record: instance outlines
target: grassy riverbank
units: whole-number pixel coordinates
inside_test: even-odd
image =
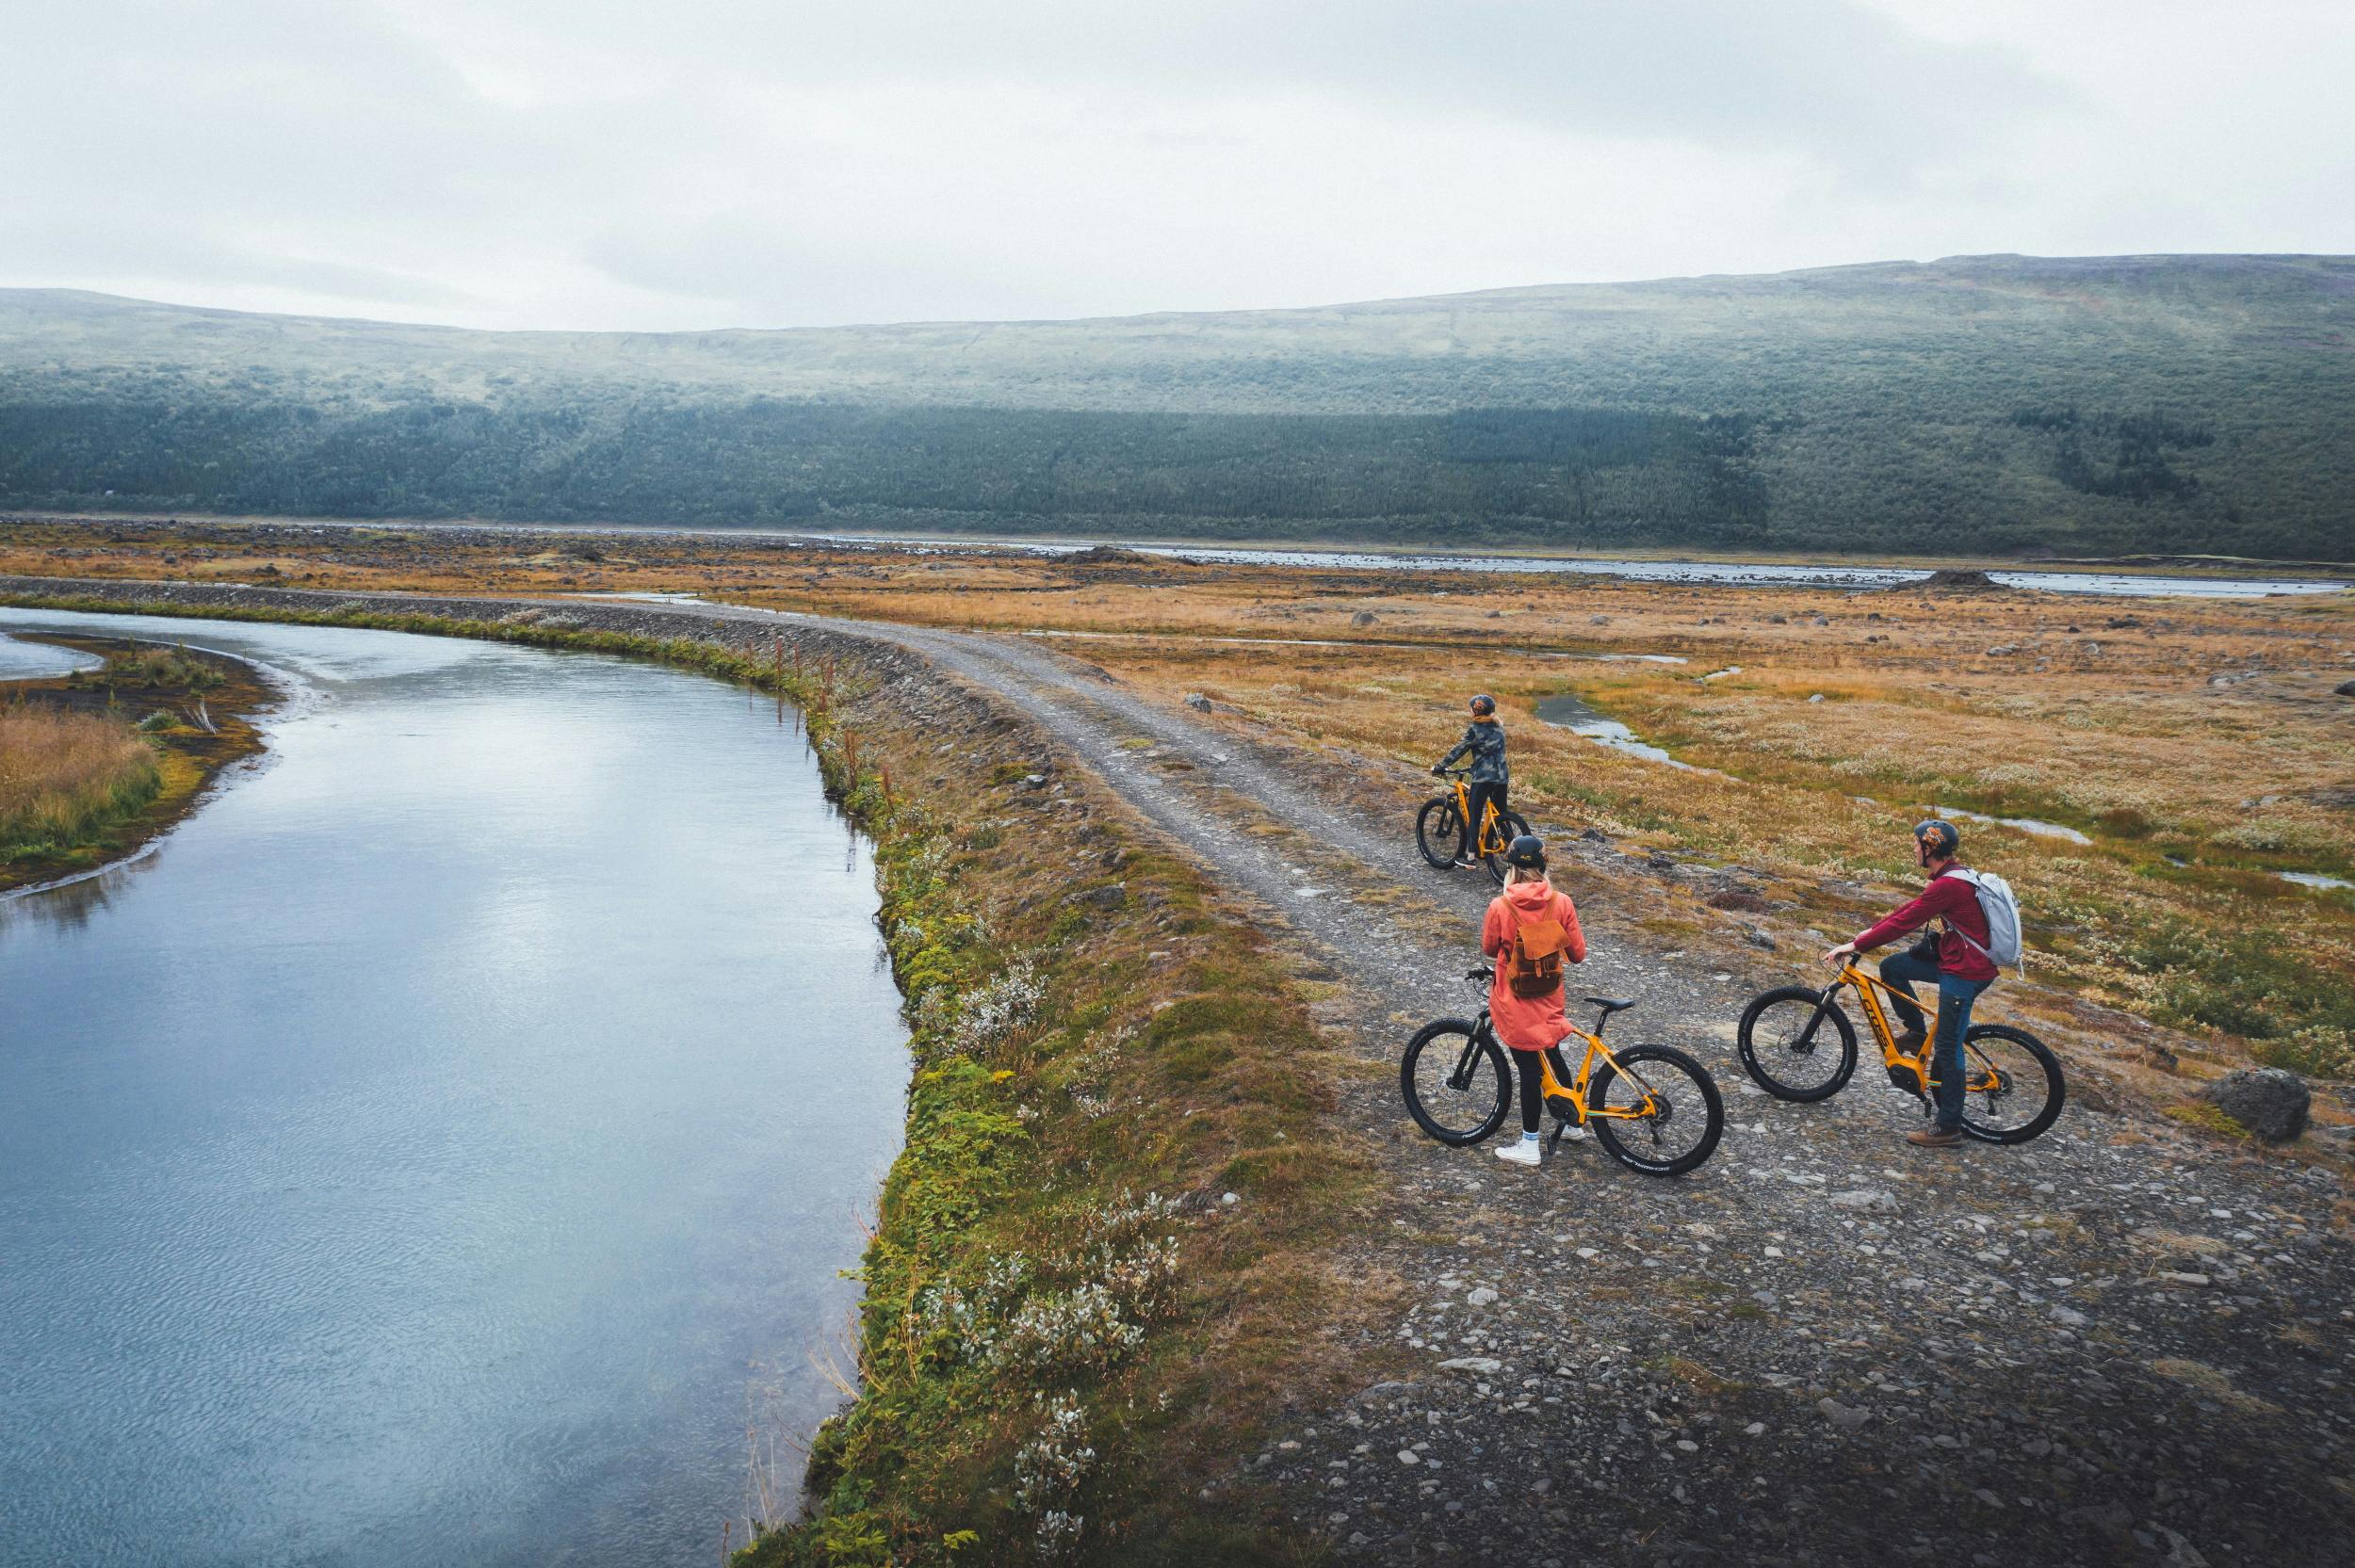
[[[1291,1560],[1285,1535],[1245,1505],[1205,1517],[1194,1492],[1329,1359],[1308,1333],[1339,1307],[1321,1251],[1363,1185],[1364,1165],[1316,1136],[1336,1071],[1292,986],[1286,955],[1226,913],[1194,871],[1133,837],[1109,796],[1000,734],[979,781],[968,752],[994,728],[981,714],[927,713],[919,735],[893,734],[905,716],[853,702],[820,706],[814,722],[834,784],[877,839],[888,945],[906,996],[918,1068],[904,1154],[888,1181],[865,1269],[858,1402],[821,1433],[810,1473],[822,1505],[817,1521],[762,1542],[748,1563]]]
[[[101,716],[60,712],[20,703],[0,710],[0,868],[23,860],[57,856],[91,843],[144,809],[155,798],[162,782],[155,753],[128,722]]]
[[[221,768],[259,751],[263,743],[251,717],[275,698],[254,672],[236,661],[116,639],[57,637],[47,639],[100,657],[99,666],[64,676],[0,684],[0,890],[86,871],[125,854],[182,820]]]
[[[1273,1509],[1229,1484],[1211,1516],[1196,1492],[1231,1468],[1266,1422],[1325,1395],[1346,1370],[1333,1325],[1379,1304],[1379,1292],[1338,1287],[1327,1254],[1367,1192],[1366,1162],[1319,1133],[1340,1069],[1324,1053],[1292,958],[1231,912],[1190,866],[1155,847],[1119,802],[983,700],[922,674],[913,660],[831,639],[729,643],[589,626],[549,611],[492,618],[185,606],[206,616],[393,629],[642,656],[775,692],[802,707],[831,790],[875,841],[886,939],[913,1035],[906,1148],[888,1176],[864,1267],[853,1402],[820,1432],[808,1468],[814,1516],[796,1520],[797,1476],[755,1472],[771,1528],[744,1554],[748,1564],[1291,1561],[1307,1553]],[[48,607],[157,612],[155,605],[81,598],[41,600]]]

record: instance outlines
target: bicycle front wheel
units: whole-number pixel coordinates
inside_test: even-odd
[[[2027,1142],[2051,1128],[2064,1106],[2065,1089],[2061,1068],[2051,1050],[2028,1032],[2006,1026],[1973,1026],[1965,1036],[1966,1091],[1961,1128],[1970,1137],[1992,1143],[2008,1145]]]
[[[1416,833],[1418,848],[1426,862],[1435,867],[1445,868],[1453,866],[1463,849],[1464,826],[1453,798],[1435,797],[1423,804],[1417,817]]]
[[[1493,880],[1500,885],[1503,882],[1508,870],[1503,852],[1517,837],[1528,834],[1531,831],[1525,819],[1514,813],[1506,812],[1499,814],[1494,830],[1496,837],[1493,843],[1483,843],[1482,857]]]
[[[1512,1077],[1502,1048],[1468,1020],[1441,1019],[1427,1026],[1407,1043],[1401,1063],[1401,1091],[1412,1119],[1431,1137],[1453,1147],[1474,1144],[1492,1135],[1503,1123],[1512,1104]]]
[[[1745,1010],[1737,1029],[1738,1051],[1753,1080],[1776,1098],[1810,1104],[1831,1096],[1848,1082],[1859,1061],[1856,1029],[1836,1001],[1825,1008],[1821,992],[1800,985],[1773,990],[1756,997]]]
[[[1687,1173],[1710,1158],[1721,1138],[1725,1122],[1722,1100],[1712,1075],[1697,1059],[1673,1047],[1645,1044],[1612,1053],[1619,1070],[1608,1059],[1597,1069],[1588,1090],[1589,1124],[1605,1149],[1623,1163],[1643,1173],[1665,1176]],[[1642,1114],[1616,1115],[1597,1114],[1610,1109]]]

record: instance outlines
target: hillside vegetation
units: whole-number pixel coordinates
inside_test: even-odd
[[[0,291],[0,507],[265,514],[1022,531],[1127,537],[1320,538],[1437,544],[2001,554],[2168,551],[2340,560],[2355,549],[2355,257],[1977,258],[1750,277],[1537,288],[1321,309],[1079,321],[658,334],[500,333],[187,309],[56,291]]]

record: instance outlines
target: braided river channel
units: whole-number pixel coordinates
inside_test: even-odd
[[[265,755],[142,858],[94,879],[0,900],[0,1564],[226,1565],[709,1564],[758,1504],[791,1512],[804,1441],[849,1375],[862,1226],[899,1143],[907,1061],[865,846],[828,807],[792,711],[727,685],[623,659],[382,632],[0,610],[0,633],[73,629],[181,641],[261,661],[288,685]]]

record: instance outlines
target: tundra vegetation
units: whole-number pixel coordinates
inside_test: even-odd
[[[1859,885],[1905,880],[1906,825],[1934,805],[2061,825],[2089,843],[1971,823],[1971,852],[2027,892],[2036,989],[2194,1031],[2226,1062],[2248,1057],[2327,1075],[2355,1071],[2355,895],[2284,880],[2282,872],[2355,881],[2355,701],[2335,692],[2355,674],[2355,595],[2214,600],[1685,585],[1527,574],[1486,576],[1131,561],[1073,562],[1006,551],[832,546],[806,541],[126,525],[0,524],[0,572],[251,578],[257,563],[301,586],[470,591],[680,590],[779,607],[1015,632],[1070,633],[1069,650],[1172,702],[1194,692],[1214,702],[1214,721],[1300,751],[1304,768],[1353,756],[1332,786],[1362,790],[1371,810],[1400,811],[1423,789],[1411,768],[1445,749],[1470,690],[1499,694],[1514,737],[1517,800],[1546,832],[1597,829],[1631,844],[1765,869],[1789,917],[1845,935],[1885,894]],[[1671,769],[1537,722],[1535,703],[1570,691],[1704,772]],[[1695,922],[1740,939],[1733,912],[1661,909],[1663,929]],[[1595,654],[1685,660],[1605,663]]]
[[[2206,552],[2305,559],[2344,554],[2355,508],[2355,258],[2212,255],[2091,258],[1965,257],[1777,274],[1522,289],[1317,309],[1064,322],[659,334],[497,333],[186,309],[62,291],[0,290],[0,506],[294,516],[609,522],[1176,538],[1308,539],[1472,546],[1934,552]]]

